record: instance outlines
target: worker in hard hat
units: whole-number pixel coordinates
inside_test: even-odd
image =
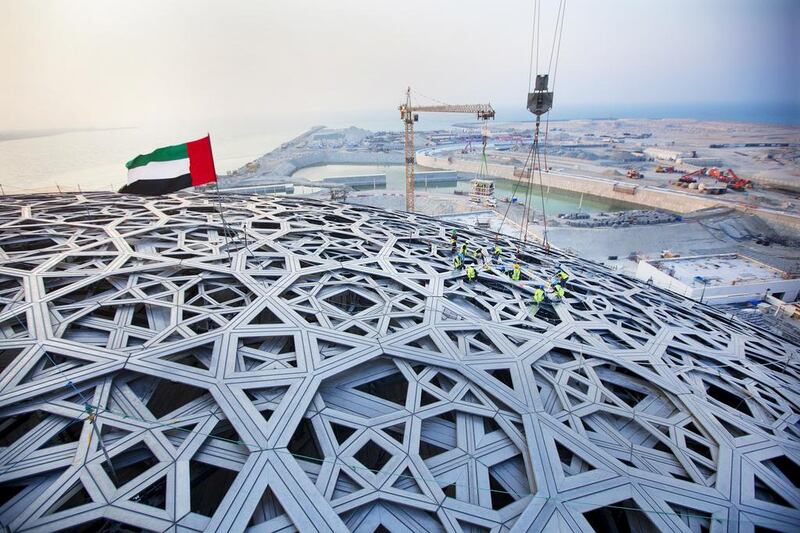
[[[545,299],[545,295],[544,286],[540,284],[535,287],[533,294],[533,301],[537,306],[542,303]]]
[[[457,254],[454,256],[453,263],[453,269],[456,270],[463,268],[463,262],[461,254]]]
[[[515,281],[519,281],[521,276],[520,266],[519,263],[514,263],[511,273],[511,279]]]
[[[472,259],[476,262],[481,258],[482,254],[482,250],[478,247],[476,247],[471,253]]]
[[[494,247],[494,251],[492,251],[492,261],[496,263],[496,262],[500,261],[500,254],[504,253],[502,247],[501,249],[499,244],[495,243]]]
[[[457,246],[457,241],[455,237],[451,237],[450,242],[451,250],[454,254],[455,253]]]
[[[554,278],[555,283],[561,285],[562,287],[566,287],[567,280],[569,279],[569,275],[559,264],[559,269]]]
[[[459,252],[462,256],[466,256],[467,252],[467,245],[466,243],[462,243]]]
[[[536,286],[533,292],[533,304],[529,312],[530,316],[535,316],[538,311],[541,304],[545,299],[545,295],[544,286],[540,284]]]
[[[557,284],[553,285],[553,290],[556,296],[559,301],[563,300],[565,296],[565,289],[561,286],[563,285],[557,283]]]
[[[466,268],[467,281],[471,283],[474,282],[477,276],[477,272],[474,266],[469,264]]]

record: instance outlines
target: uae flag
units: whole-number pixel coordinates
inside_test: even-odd
[[[148,154],[139,155],[125,164],[128,170],[127,183],[119,192],[142,195],[163,195],[191,187],[213,182],[217,180],[210,142],[210,136],[201,139],[177,145],[159,148]]]

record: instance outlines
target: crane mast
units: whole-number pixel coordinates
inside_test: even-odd
[[[495,112],[490,104],[451,105],[411,106],[411,90],[409,86],[406,93],[406,103],[399,105],[400,116],[404,124],[405,144],[405,167],[406,189],[406,211],[414,213],[415,205],[415,174],[414,167],[415,161],[414,138],[414,124],[418,119],[420,112],[439,112],[475,114],[479,120],[487,120],[495,117]]]

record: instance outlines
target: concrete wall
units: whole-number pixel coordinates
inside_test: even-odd
[[[449,182],[456,181],[463,178],[460,177],[456,171],[417,171],[415,174],[415,183],[423,183],[427,181],[431,183],[442,182]]]
[[[757,209],[745,208],[744,212],[751,212],[764,220],[770,225],[774,227],[779,233],[800,234],[800,216],[780,212],[767,209]]]
[[[361,175],[339,176],[329,177],[322,179],[323,183],[330,184],[350,186],[386,186],[386,173],[382,174],[373,174]]]

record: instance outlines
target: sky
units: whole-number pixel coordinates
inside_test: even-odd
[[[423,0],[386,1],[350,0],[323,1],[197,0],[0,0],[0,130],[59,128],[103,128],[218,118],[301,114],[305,116],[396,109],[409,85],[420,93],[450,103],[490,102],[497,107],[524,105],[529,75],[533,1]],[[699,104],[751,105],[757,103],[800,105],[800,0],[566,0],[566,13],[555,88],[557,106]],[[559,0],[542,0],[539,49],[542,58],[549,54]]]

